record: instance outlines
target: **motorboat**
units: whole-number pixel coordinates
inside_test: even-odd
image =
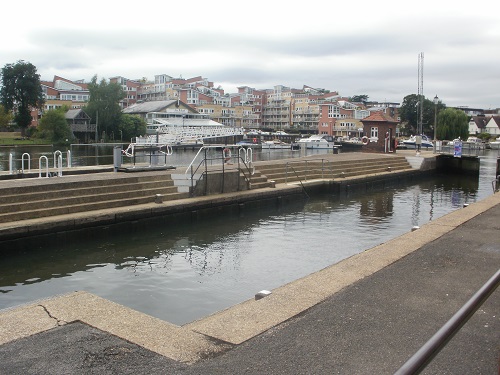
[[[307,149],[332,149],[335,147],[340,147],[341,145],[334,142],[333,137],[328,135],[313,135],[307,138],[302,138],[296,142],[302,147],[304,147]]]
[[[253,138],[249,139],[243,139],[243,140],[236,143],[238,146],[246,148],[261,148],[262,146],[262,144],[258,138]]]
[[[337,138],[337,140],[342,146],[343,150],[360,150],[363,145],[364,145],[361,139],[356,137],[346,138],[345,138],[339,137],[341,138]]]
[[[410,138],[399,143],[399,147],[402,148],[415,149],[417,148],[416,144],[417,140],[417,136],[411,136]],[[432,149],[434,146],[431,140],[425,135],[421,135],[421,149]]]
[[[262,149],[291,149],[291,144],[284,142],[278,139],[273,139],[275,140],[266,141],[262,142]]]
[[[490,149],[492,149],[499,150],[500,148],[500,137],[497,137],[495,141],[489,142]]]

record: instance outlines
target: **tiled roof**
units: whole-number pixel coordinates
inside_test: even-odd
[[[363,122],[390,122],[397,122],[395,119],[381,111],[376,111],[378,112],[373,112],[367,117],[361,120]]]

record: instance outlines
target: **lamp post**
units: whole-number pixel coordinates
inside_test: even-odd
[[[437,95],[436,95],[433,100],[433,102],[435,106],[434,126],[434,141],[438,140],[437,139],[436,135],[437,127],[437,106],[439,102],[439,99]]]

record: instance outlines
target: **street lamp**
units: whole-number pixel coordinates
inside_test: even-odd
[[[439,102],[439,99],[437,95],[436,95],[433,100],[433,102],[435,106],[434,126],[434,141],[438,140],[437,139],[436,135],[437,127],[437,106]]]

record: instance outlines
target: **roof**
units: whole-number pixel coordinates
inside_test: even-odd
[[[369,116],[361,120],[363,122],[388,122],[395,123],[398,121],[381,111],[375,111],[377,112],[372,112]]]
[[[177,103],[185,109],[187,109],[195,114],[197,112],[184,103],[177,100],[165,100],[163,101],[150,101],[141,103],[137,103],[123,109],[122,113],[129,114],[135,114],[155,112],[160,112],[164,111],[167,107],[177,106]]]
[[[82,111],[82,109],[69,109],[65,114],[65,118],[68,119],[73,119],[77,117]]]

